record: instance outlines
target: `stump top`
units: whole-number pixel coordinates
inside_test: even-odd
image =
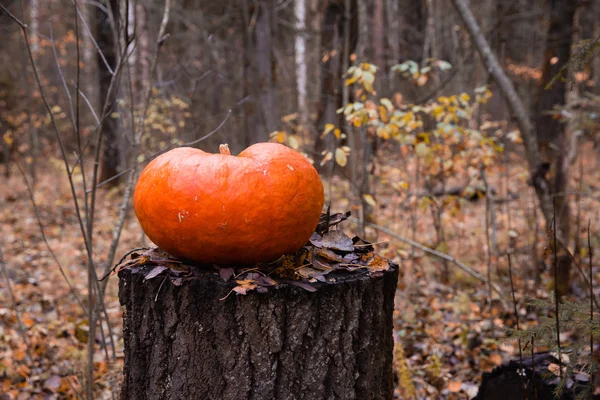
[[[128,260],[121,263],[118,268],[120,278],[130,275],[145,281],[152,280],[166,281],[168,279],[173,286],[180,286],[196,281],[210,281],[220,287],[239,294],[246,294],[252,291],[264,293],[272,289],[277,289],[289,286],[295,286],[309,292],[313,292],[324,286],[333,285],[338,285],[382,277],[388,273],[397,273],[398,265],[374,253],[365,258],[364,265],[356,264],[349,266],[344,265],[326,270],[318,270],[309,265],[297,267],[293,264],[290,256],[285,256],[275,264],[270,266],[270,272],[265,272],[265,266],[255,266],[225,267],[205,265],[200,265],[175,259],[158,248],[150,248],[140,252],[131,253]]]
[[[319,224],[307,244],[294,255],[284,255],[274,262],[247,266],[230,266],[200,265],[176,258],[157,248],[145,249],[137,249],[125,255],[116,268],[119,273],[129,270],[133,274],[140,276],[145,280],[160,278],[164,280],[168,278],[173,285],[180,286],[187,282],[197,280],[215,280],[230,288],[231,293],[245,294],[250,291],[265,292],[271,288],[292,285],[314,293],[321,286],[381,277],[388,271],[394,271],[399,267],[378,254],[371,243],[365,241],[356,236],[352,239],[339,230],[330,230],[332,226],[337,225],[348,217],[349,213],[344,214],[323,215]]]

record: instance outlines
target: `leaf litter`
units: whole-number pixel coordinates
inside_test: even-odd
[[[372,244],[356,236],[350,239],[342,230],[330,228],[336,227],[350,216],[350,212],[332,214],[328,212],[321,215],[319,223],[307,244],[294,255],[285,255],[271,263],[261,263],[251,267],[235,267],[211,265],[194,265],[175,258],[159,248],[148,248],[138,252],[133,252],[116,266],[113,273],[117,273],[123,270],[142,267],[151,268],[145,276],[145,280],[162,277],[178,287],[188,280],[198,279],[200,275],[211,269],[225,282],[235,279],[235,285],[223,300],[234,292],[239,295],[245,295],[253,290],[263,294],[270,288],[275,288],[285,284],[290,284],[311,292],[317,291],[320,285],[336,282],[344,274],[362,272],[374,277],[380,276],[392,266],[391,262],[376,253]],[[329,274],[334,272],[339,272],[334,276]]]

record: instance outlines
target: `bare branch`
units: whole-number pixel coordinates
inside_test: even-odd
[[[39,209],[36,203],[32,188],[20,164],[16,163],[17,166],[21,174],[27,189],[29,195],[29,199],[32,205],[41,235],[46,247],[52,258],[58,267],[60,272],[68,286],[71,293],[84,312],[86,312],[86,308],[68,278],[61,263],[58,259],[50,245],[45,234],[45,230],[40,216]]]
[[[15,22],[24,30],[28,28],[28,26],[22,22],[11,13],[6,7],[1,4],[0,5],[0,10],[1,10],[11,19]]]
[[[13,307],[14,309],[19,331],[27,348],[27,355],[29,359],[33,359],[32,358],[30,353],[31,349],[29,342],[19,311],[18,311],[16,298],[14,294],[8,273],[6,264],[1,246],[0,249],[0,264],[6,283],[6,287],[9,293]]]
[[[516,91],[513,84],[501,67],[484,36],[477,22],[465,0],[451,0],[455,7],[476,46],[479,53],[492,77],[496,82],[508,105],[515,116],[524,142],[531,181],[540,200],[540,204],[547,223],[552,221],[552,204],[547,183],[544,176],[539,171],[542,164],[535,132],[526,108]]]
[[[454,264],[462,270],[483,283],[489,284],[492,288],[499,296],[503,304],[507,304],[502,290],[494,283],[489,281],[482,275],[468,266],[451,256],[418,243],[410,239],[401,236],[387,228],[373,223],[364,222],[365,226],[379,231],[385,233],[394,238],[409,245],[419,249],[425,252],[450,262]],[[353,218],[348,219],[360,224],[359,219]]]

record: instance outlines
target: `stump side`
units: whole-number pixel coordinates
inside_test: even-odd
[[[119,296],[124,311],[125,366],[121,399],[220,399],[227,400],[258,399],[391,399],[393,395],[393,322],[392,317],[398,273],[396,265],[379,277],[371,277],[367,274],[352,274],[332,284],[324,284],[314,293],[292,285],[270,288],[267,293],[251,292],[243,296],[232,295],[221,301],[235,284],[223,282],[215,273],[202,274],[200,278],[177,286],[161,278],[144,280],[151,266],[120,271]]]

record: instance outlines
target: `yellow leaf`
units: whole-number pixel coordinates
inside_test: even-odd
[[[369,194],[363,194],[363,200],[369,205],[373,207],[377,206],[376,205],[376,202],[373,196]]]
[[[354,76],[353,77],[346,80],[345,82],[346,86],[349,86],[354,83],[358,80],[358,77]]]
[[[324,136],[326,135],[333,130],[334,130],[335,126],[334,124],[326,124],[325,127],[325,129],[322,135]]]
[[[389,121],[388,116],[387,108],[382,105],[380,105],[379,108],[380,118],[382,122],[386,123]]]
[[[7,146],[8,144],[9,148],[12,144],[13,142],[13,140],[12,136],[10,132],[11,131],[7,132],[3,135],[3,139]]]
[[[282,131],[275,131],[271,133],[270,136],[272,140],[278,143],[285,143],[286,133]]]
[[[347,158],[346,154],[341,148],[337,148],[335,152],[335,157],[336,163],[342,167],[346,166],[347,162]]]
[[[341,130],[339,128],[335,128],[337,129],[334,129],[334,134],[338,140],[339,138],[340,140],[341,134]]]

